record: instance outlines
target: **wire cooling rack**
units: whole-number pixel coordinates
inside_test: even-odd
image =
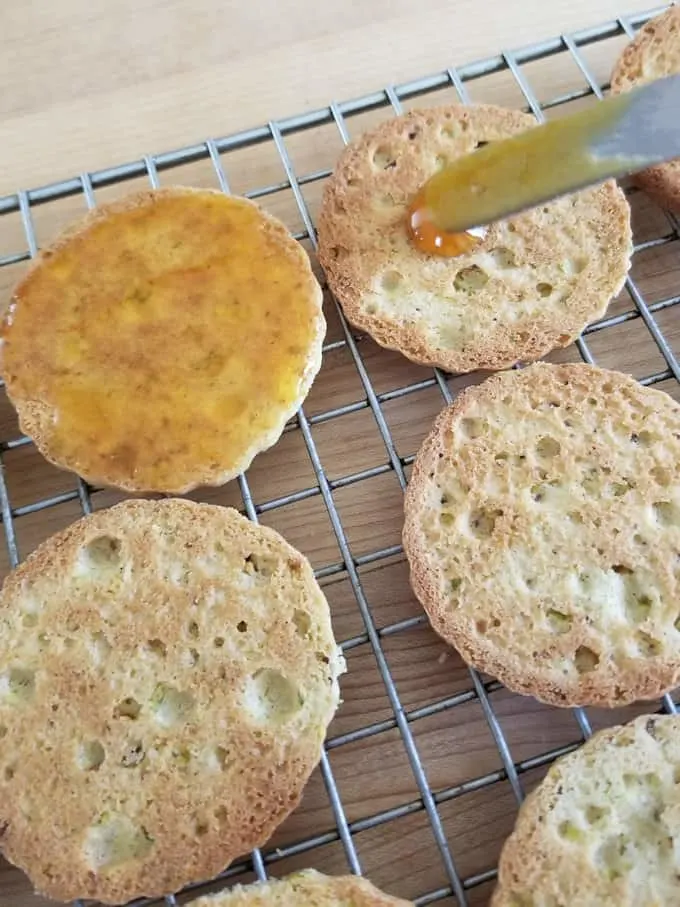
[[[325,746],[310,809],[302,805],[291,832],[229,868],[218,880],[220,888],[236,880],[263,879],[305,865],[328,871],[364,873],[382,886],[421,905],[440,902],[462,906],[485,903],[493,884],[498,850],[524,796],[554,759],[576,748],[602,723],[615,723],[630,715],[549,709],[502,690],[500,684],[466,668],[435,639],[413,599],[406,610],[380,598],[381,570],[401,570],[401,599],[409,597],[398,536],[399,507],[381,517],[382,491],[371,504],[376,519],[364,516],[364,535],[357,541],[351,506],[339,502],[344,492],[359,489],[352,502],[376,494],[377,482],[389,477],[403,493],[415,450],[431,416],[426,412],[413,438],[404,428],[417,411],[439,408],[476,377],[463,379],[415,367],[352,331],[332,299],[326,298],[327,315],[333,326],[324,349],[324,363],[341,353],[359,389],[350,403],[322,391],[298,413],[271,454],[263,454],[232,489],[214,491],[210,500],[238,504],[250,519],[278,525],[276,515],[317,502],[331,542],[315,553],[316,574],[329,595],[336,625],[350,628],[341,644],[351,666],[343,688],[347,707],[358,690],[373,684],[385,706],[375,710],[354,707],[355,726],[334,724]],[[71,198],[91,209],[110,186],[126,191],[141,180],[157,188],[165,172],[182,177],[188,164],[209,169],[192,171],[192,182],[208,181],[256,200],[284,218],[314,258],[316,244],[312,213],[330,168],[310,169],[302,164],[316,157],[305,153],[333,135],[337,148],[373,121],[413,106],[477,100],[480,88],[514,92],[514,100],[542,120],[607,91],[588,61],[590,51],[609,41],[611,58],[658,9],[474,63],[239,133],[0,198],[0,224],[20,223],[19,248],[0,256],[0,274],[17,271],[38,251],[40,214]],[[633,372],[644,385],[658,385],[677,396],[680,370],[673,346],[680,344],[680,295],[671,295],[674,268],[680,269],[679,222],[630,189],[637,243],[631,276],[606,317],[589,326],[572,350],[548,358],[577,358]],[[53,492],[53,480],[40,477],[45,466],[28,439],[20,436],[6,400],[0,415],[0,505],[9,569],[33,546],[61,524],[112,502],[111,494],[59,473],[71,487]],[[259,460],[285,468],[282,448],[293,434],[301,440],[312,480],[298,478],[299,489],[282,494],[254,475]],[[321,431],[329,426],[345,457],[365,443],[356,418],[379,439],[369,449],[373,462],[347,475],[330,464]],[[416,701],[408,681],[423,665],[446,666],[447,659],[455,660],[456,668],[432,685],[435,698]],[[540,66],[545,62],[571,70],[562,95],[539,100]],[[252,162],[258,176],[280,170],[280,179],[246,188],[231,185],[230,173]],[[381,775],[382,741],[389,739],[399,751],[407,780],[399,780],[388,755]],[[357,621],[338,618],[339,589],[348,593]],[[28,485],[15,479],[21,454],[33,453]],[[178,905],[188,900],[188,890],[149,903]],[[397,525],[390,544],[374,547],[386,524]],[[418,654],[403,671],[393,653],[408,650]],[[646,710],[677,711],[670,694]],[[338,769],[335,754],[362,745]],[[477,724],[458,717],[472,707],[480,710]],[[371,663],[373,681],[354,671],[356,665]],[[378,753],[366,790],[360,786],[371,765],[370,753]],[[384,797],[372,798],[376,778],[383,778]],[[343,790],[354,777],[351,810]],[[410,400],[416,403],[395,419],[393,412]],[[376,363],[389,363],[389,378],[376,371]],[[617,332],[632,327],[638,333],[629,341]],[[291,526],[306,529],[307,510]],[[302,533],[300,547],[311,544],[311,532]],[[638,349],[637,359],[625,360],[627,348]],[[487,734],[488,746],[482,755],[479,734]],[[401,650],[390,648],[396,638],[407,640]],[[193,895],[207,889],[192,885]]]

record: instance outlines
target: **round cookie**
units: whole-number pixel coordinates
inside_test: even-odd
[[[627,91],[638,85],[668,76],[680,73],[680,7],[673,5],[666,11],[643,26],[633,40],[624,50],[617,62],[611,78],[611,92],[617,94]],[[680,210],[680,159],[676,159],[640,172],[633,177],[636,183],[662,204],[674,210]]]
[[[461,394],[439,417],[417,456],[405,502],[404,546],[409,561],[412,586],[435,630],[473,666],[498,678],[509,688],[555,705],[616,705],[656,697],[677,685],[680,675],[680,406],[663,392],[644,387],[625,375],[585,365],[540,364],[494,376]]]
[[[318,222],[320,261],[348,319],[383,346],[397,350],[416,363],[438,366],[452,372],[503,368],[520,361],[536,360],[553,348],[568,345],[589,322],[601,316],[624,282],[631,253],[630,211],[621,190],[612,182],[558,200],[489,227],[483,241],[472,251],[450,259],[425,254],[413,247],[406,230],[406,210],[421,186],[446,162],[473,151],[478,145],[518,134],[537,124],[533,117],[517,111],[482,105],[418,110],[382,123],[345,149],[327,185]]]
[[[199,485],[221,485],[246,469],[256,454],[274,444],[304,399],[321,364],[321,348],[325,329],[321,292],[305,252],[282,225],[251,202],[215,191],[177,187],[137,193],[94,210],[43,251],[16,289],[2,329],[2,370],[9,398],[17,409],[21,427],[50,462],[78,473],[92,483],[145,492],[184,493]]]
[[[233,888],[217,894],[205,896],[191,902],[186,907],[348,907],[407,907],[411,903],[383,893],[364,878],[353,876],[329,877],[313,870],[305,870],[282,879]]]
[[[328,606],[306,559],[272,530],[252,524],[232,509],[173,500],[127,502],[89,516],[45,542],[6,580],[0,595],[0,846],[6,858],[26,872],[38,891],[61,901],[87,897],[112,904],[176,891],[187,884],[215,876],[234,858],[263,843],[299,802],[305,783],[318,762],[326,729],[339,702],[338,677],[344,665],[333,638]]]
[[[680,903],[680,719],[676,716],[643,716],[628,725],[596,733],[583,747],[553,764],[544,780],[522,805],[513,834],[506,842],[500,860],[498,883],[490,907],[531,907],[541,905],[592,907],[641,907],[645,905],[671,905]]]

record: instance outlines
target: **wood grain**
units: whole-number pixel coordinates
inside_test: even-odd
[[[0,19],[0,193],[31,187],[85,170],[103,167],[327,104],[332,99],[347,98],[490,54],[645,8],[646,4],[613,0],[564,0],[491,3],[481,22],[478,0],[424,0],[347,0],[341,3],[313,3],[308,0],[261,0],[257,3],[209,0],[62,0],[29,0],[15,4],[4,3]]]
[[[428,0],[419,13],[412,2],[379,0],[333,4],[267,0],[256,5],[206,0],[124,0],[104,2],[33,0],[9,6],[0,13],[0,192],[13,191],[241,128],[355,95],[566,30],[589,26],[623,11],[614,0],[493,3],[482,12],[474,0]],[[338,639],[348,641],[344,702],[329,732],[329,763],[349,820],[362,871],[387,890],[411,899],[450,884],[394,714],[300,429],[292,425],[275,448],[257,458],[247,477],[263,522],[281,531],[321,569]],[[410,590],[405,559],[398,553],[359,567],[362,592],[378,631],[392,681],[402,703],[457,869],[466,878],[492,869],[516,814],[517,802],[467,667],[432,632]],[[305,406],[316,445],[352,556],[360,559],[399,543],[402,493],[351,351],[346,345],[330,350]],[[432,374],[358,335],[356,342],[366,373],[381,400],[385,424],[399,456],[408,464],[444,401]],[[20,556],[81,515],[74,477],[47,465],[30,444],[2,454]],[[309,865],[328,872],[347,872],[348,865],[321,773],[314,774],[301,805],[267,847],[275,875]],[[546,766],[531,768],[522,762],[578,741],[581,733],[572,712],[547,708],[492,686],[488,695],[527,793],[541,778]],[[649,303],[665,300],[680,288],[680,244],[666,216],[640,192],[632,196],[636,241],[668,240],[636,255],[631,273]],[[586,342],[599,363],[644,377],[666,369],[663,357],[625,290],[610,308],[610,314],[633,313],[623,324],[589,334]],[[243,192],[285,179],[273,142],[222,155],[234,191]],[[335,126],[323,126],[285,139],[299,175],[331,167],[342,144]],[[583,79],[566,53],[526,67],[525,73],[542,101],[583,86]],[[78,196],[35,207],[31,213],[40,243],[86,209]],[[20,872],[0,862],[0,904],[6,907],[47,907]],[[511,76],[500,74],[469,84],[473,99],[516,105],[524,102]],[[288,188],[266,196],[261,203],[296,232],[304,227],[292,193]],[[217,185],[211,166],[205,161],[161,173],[162,184]],[[26,241],[18,214],[0,218],[0,256],[25,251]],[[604,82],[622,42],[620,38],[599,43],[584,52],[596,76]],[[655,314],[674,352],[680,355],[680,306]],[[196,492],[195,499],[242,506],[236,482],[221,489]],[[15,414],[0,392],[0,441],[19,438]],[[385,109],[349,118],[347,127],[354,136],[390,111]],[[0,268],[0,298],[4,299],[26,265]],[[328,834],[328,844],[291,855],[284,849],[317,834]],[[331,299],[326,299],[329,344],[344,336]],[[487,881],[467,892],[470,906],[486,904],[493,884]],[[96,192],[98,202],[113,198],[145,182],[137,180]],[[592,712],[595,727],[617,723],[631,712]],[[322,180],[302,189],[312,215],[318,210]],[[453,90],[442,90],[413,101],[422,106],[454,99]],[[95,509],[122,499],[116,491],[94,491]],[[450,377],[451,393],[485,376]],[[579,360],[575,346],[550,355],[553,361]],[[308,497],[279,507],[281,497],[301,491]],[[659,386],[678,398],[678,383],[667,378]],[[10,568],[5,545],[0,548],[0,575]],[[351,477],[378,466],[380,474],[358,481]],[[238,880],[253,880],[249,869]]]

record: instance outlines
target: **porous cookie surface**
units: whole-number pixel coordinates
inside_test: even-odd
[[[665,12],[648,22],[625,49],[616,64],[611,80],[612,93],[622,93],[636,86],[661,78],[680,73],[680,7],[673,5]],[[635,181],[660,202],[676,210],[680,210],[680,158],[651,168],[635,175]]]
[[[553,348],[568,344],[590,321],[600,316],[622,285],[629,266],[631,243],[628,205],[621,191],[612,182],[559,200],[490,227],[480,246],[453,259],[423,254],[412,245],[406,231],[406,210],[423,183],[448,161],[473,151],[478,145],[514,135],[534,126],[536,121],[525,113],[489,106],[453,107],[414,111],[381,124],[345,149],[325,190],[319,221],[319,255],[331,286],[350,321],[382,345],[397,350],[416,362],[462,373],[479,368],[499,369],[521,360],[534,360]]]
[[[197,485],[220,485],[244,470],[258,452],[271,446],[304,399],[320,366],[324,325],[321,292],[304,251],[282,224],[245,199],[231,198],[219,192],[176,187],[134,194],[92,212],[44,251],[17,288],[3,327],[2,368],[9,397],[17,409],[21,426],[47,459],[98,484],[114,485],[128,490],[184,493]]]
[[[6,581],[0,597],[0,843],[5,856],[28,874],[37,890],[58,899],[93,898],[111,903],[175,891],[189,882],[212,877],[236,857],[263,843],[299,801],[306,780],[319,760],[326,728],[338,704],[338,677],[343,665],[332,636],[328,606],[306,559],[272,530],[249,523],[234,510],[177,500],[127,502],[84,519],[44,543]]]
[[[657,696],[676,685],[680,674],[680,406],[666,394],[643,387],[627,376],[585,365],[536,364],[520,371],[505,372],[465,391],[438,419],[416,458],[405,504],[404,544],[411,571],[411,583],[437,632],[456,647],[466,661],[498,678],[510,688],[557,705],[595,704],[612,705]]]
[[[379,890],[364,878],[353,876],[329,877],[312,870],[305,870],[281,880],[236,887],[228,891],[203,897],[191,902],[187,907],[406,907],[410,902],[389,896]]]
[[[493,907],[646,907],[680,904],[680,718],[673,716],[642,717],[628,725],[598,733],[576,752],[556,762],[538,788],[524,801],[513,833],[506,843],[500,861],[498,885],[491,902]]]

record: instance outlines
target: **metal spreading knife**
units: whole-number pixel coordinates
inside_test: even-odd
[[[436,228],[447,233],[458,233],[489,224],[563,195],[610,178],[616,178],[680,156],[680,74],[649,83],[624,94],[608,98],[582,111],[538,126],[514,137],[493,142],[457,160],[432,177],[418,194],[418,205]]]

